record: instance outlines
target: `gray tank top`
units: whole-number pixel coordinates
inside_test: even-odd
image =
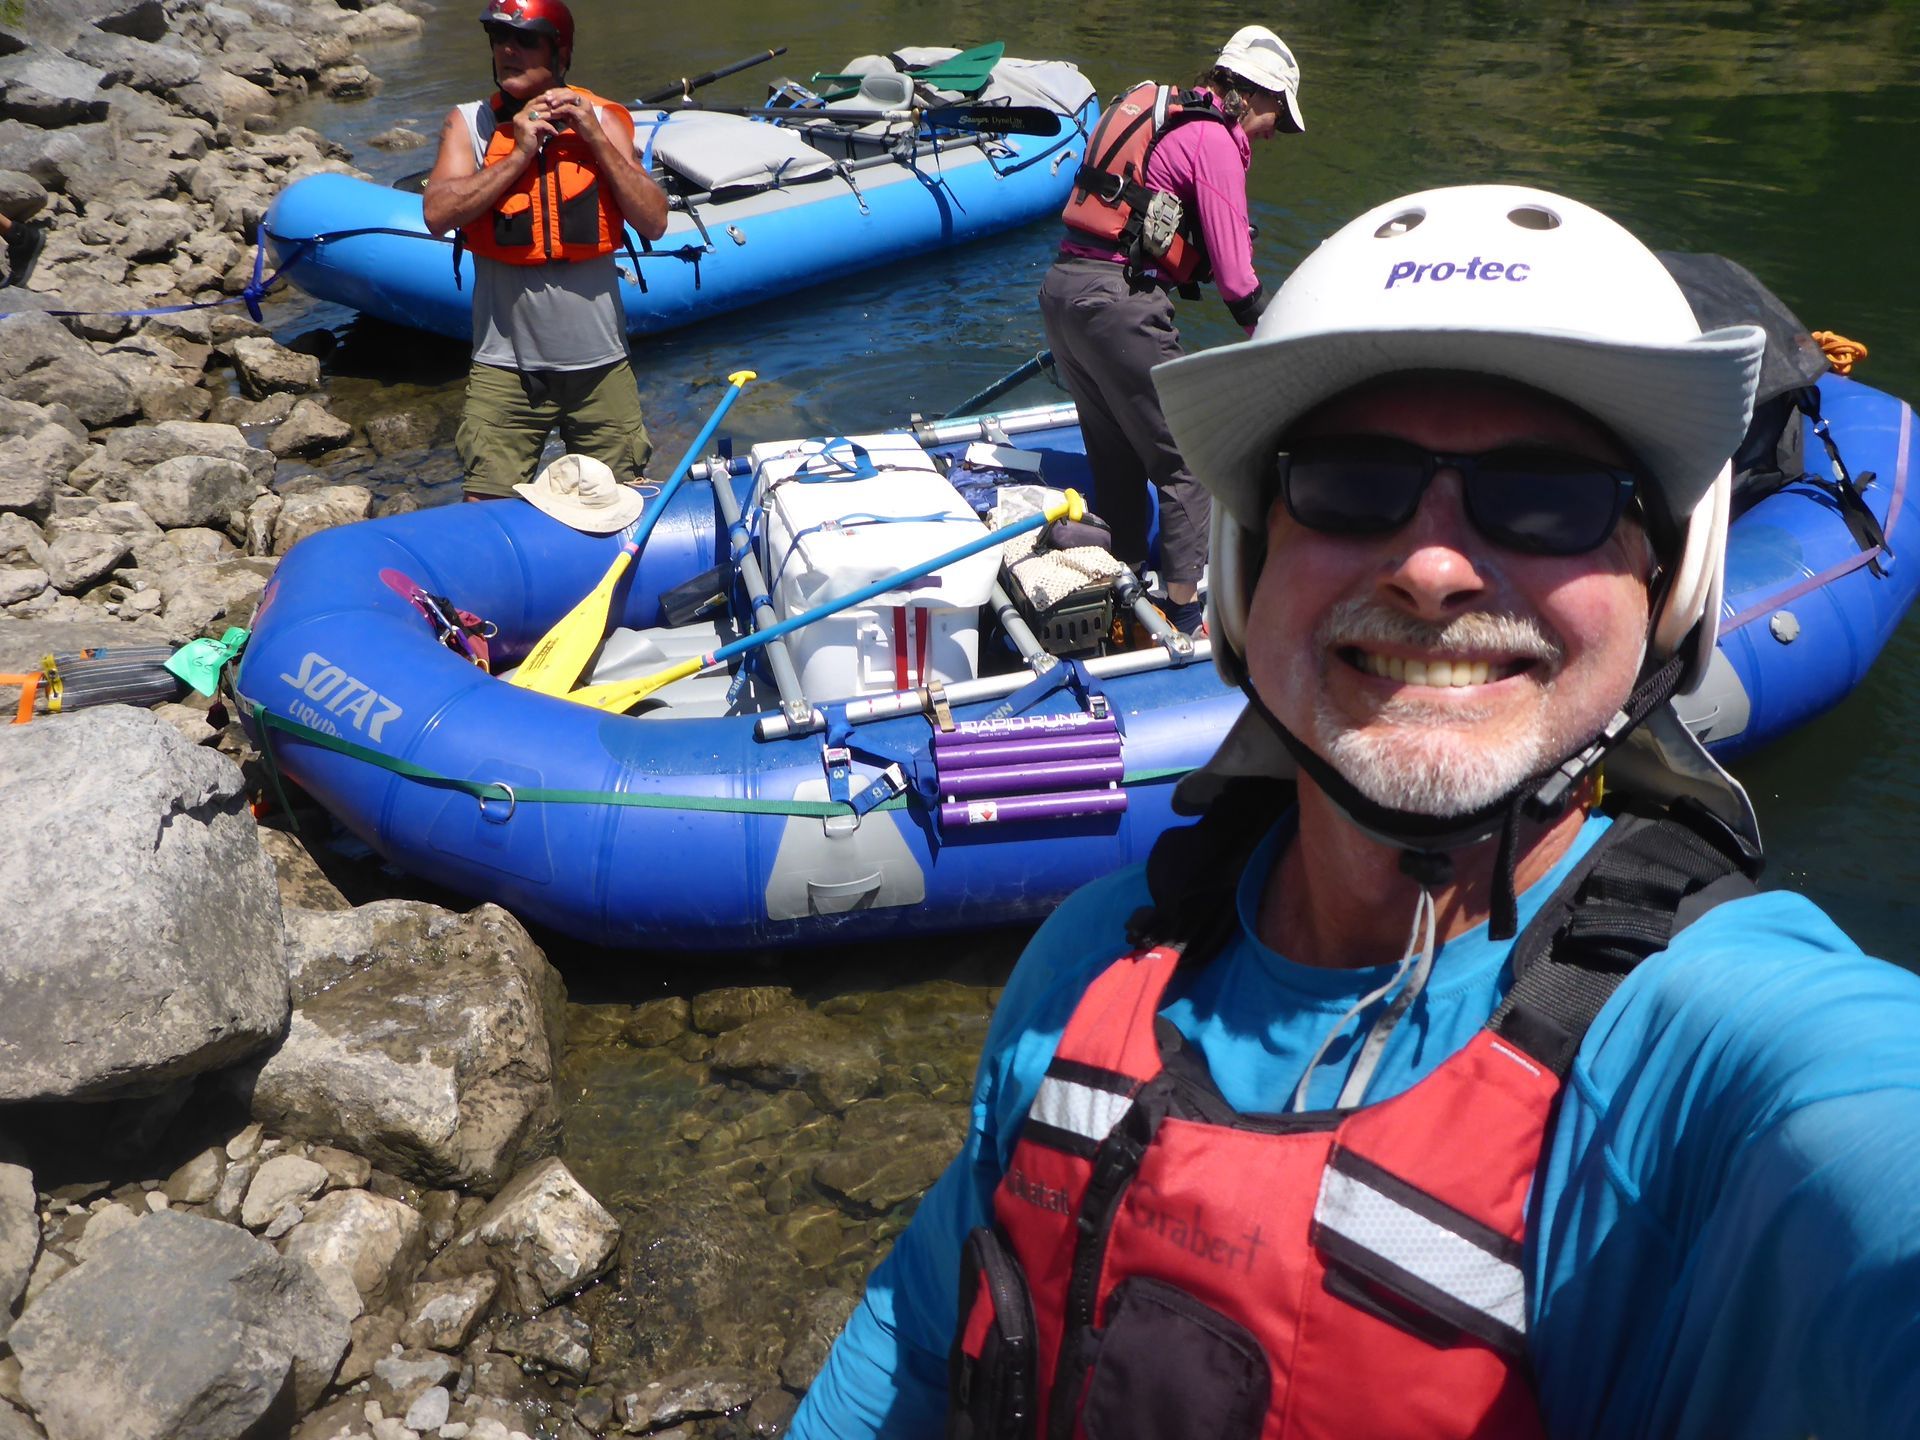
[[[607,365],[628,357],[623,310],[619,289],[618,256],[608,255],[581,262],[512,266],[467,252],[462,267],[471,266],[473,359],[480,363],[517,370],[581,370]],[[475,144],[476,163],[481,163],[493,129],[493,113],[483,101],[460,106]]]

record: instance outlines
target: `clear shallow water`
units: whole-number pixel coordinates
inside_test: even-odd
[[[1342,220],[1387,196],[1430,185],[1494,179],[1543,184],[1600,205],[1657,247],[1721,250],[1755,270],[1813,327],[1839,330],[1871,346],[1861,379],[1909,398],[1920,397],[1920,202],[1911,183],[1920,154],[1920,9],[1904,4],[1578,3],[1501,4],[1454,0],[1357,6],[1321,2],[1292,7],[1283,31],[1302,63],[1308,133],[1260,147],[1251,177],[1257,261],[1271,285]],[[742,439],[885,425],[916,411],[936,414],[1025,359],[1044,343],[1033,297],[1055,233],[1042,223],[968,250],[866,274],[645,343],[635,356],[659,449],[677,456],[734,368],[760,372],[729,422]],[[892,45],[1007,41],[1010,53],[1075,58],[1105,95],[1144,75],[1186,78],[1246,16],[1237,3],[1086,3],[1039,12],[1008,0],[872,0],[786,12],[725,0],[668,12],[619,0],[575,0],[583,40],[573,78],[607,95],[628,95],[783,42],[789,55],[712,87],[714,98],[751,103],[776,72],[801,76]],[[1865,686],[1836,712],[1739,768],[1760,809],[1777,879],[1808,890],[1871,948],[1912,965],[1920,800],[1907,738],[1920,720],[1920,641],[1910,623]],[[450,499],[455,471],[447,440],[465,361],[459,348],[357,333],[341,310],[294,301],[273,317],[283,335],[326,325],[348,337],[332,361],[341,409],[356,418],[400,405],[442,416],[441,441],[426,450],[327,468],[385,489],[417,484]],[[473,4],[447,4],[429,18],[426,37],[364,52],[386,86],[367,101],[310,104],[294,117],[349,145],[361,166],[386,179],[426,167],[432,148],[390,154],[368,146],[370,136],[402,122],[432,138],[448,105],[484,93],[488,77]],[[1238,334],[1213,299],[1180,308],[1190,348],[1225,343]]]

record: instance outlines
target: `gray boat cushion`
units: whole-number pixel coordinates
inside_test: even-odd
[[[743,117],[693,110],[672,112],[668,120],[654,129],[659,111],[635,112],[636,144],[642,151],[651,138],[653,157],[707,191],[770,187],[817,179],[832,173],[834,163],[793,130]]]
[[[1005,101],[1013,105],[1037,105],[1072,115],[1095,94],[1095,88],[1072,62],[1057,60],[1037,61],[1004,57],[995,68],[990,82],[974,99],[974,103]]]

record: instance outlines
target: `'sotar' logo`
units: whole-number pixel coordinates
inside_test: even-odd
[[[350,675],[314,651],[305,654],[296,673],[283,673],[279,678],[322,709],[325,714],[297,701],[290,709],[295,717],[323,732],[338,735],[338,727],[325,718],[329,715],[341,716],[377,744],[386,724],[402,715],[402,707]]]

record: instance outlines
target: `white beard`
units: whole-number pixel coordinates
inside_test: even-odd
[[[1393,809],[1442,818],[1468,814],[1499,802],[1560,756],[1550,752],[1546,730],[1533,728],[1514,741],[1499,745],[1460,727],[1471,722],[1473,712],[1450,706],[1444,724],[1426,713],[1429,707],[1404,701],[1380,713],[1376,727],[1363,732],[1349,728],[1323,704],[1316,710],[1316,742],[1336,770],[1371,802]]]
[[[1579,737],[1561,737],[1545,723],[1561,650],[1535,621],[1517,616],[1470,613],[1444,625],[1430,625],[1360,600],[1336,606],[1320,629],[1319,653],[1330,658],[1338,648],[1376,643],[1402,644],[1434,654],[1490,651],[1543,664],[1549,676],[1542,686],[1542,723],[1500,742],[1482,732],[1493,710],[1396,698],[1377,712],[1366,729],[1356,729],[1322,697],[1315,707],[1315,746],[1347,781],[1376,805],[1442,819],[1471,813],[1497,803],[1579,744]]]

